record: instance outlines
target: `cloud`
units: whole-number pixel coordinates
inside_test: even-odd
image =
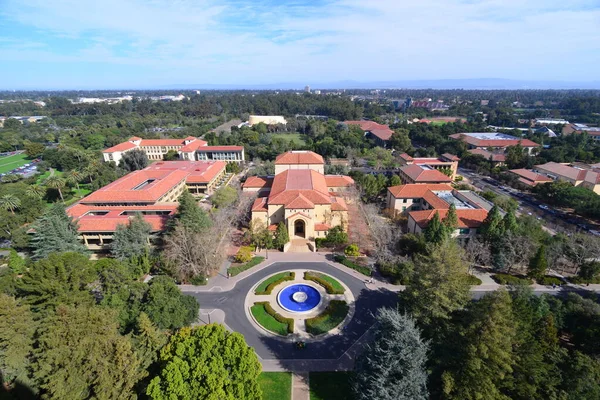
[[[176,83],[225,83],[289,81],[325,81],[348,79],[367,81],[399,79],[493,77],[536,79],[598,79],[596,68],[600,61],[600,4],[595,0],[483,0],[479,1],[437,0],[408,1],[404,0],[295,0],[283,2],[275,0],[198,0],[105,0],[101,2],[89,0],[4,0],[5,5],[0,13],[0,25],[15,27],[16,36],[6,35],[0,42],[0,53],[9,62],[71,63],[82,68],[91,62],[139,70],[140,78]]]

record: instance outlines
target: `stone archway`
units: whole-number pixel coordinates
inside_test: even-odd
[[[304,220],[302,219],[296,219],[294,222],[294,237],[297,237],[306,238],[306,224]]]

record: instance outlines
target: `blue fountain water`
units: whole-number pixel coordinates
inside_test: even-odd
[[[281,306],[288,311],[293,312],[304,312],[309,311],[316,307],[320,303],[321,297],[320,293],[314,288],[308,285],[302,284],[297,284],[286,287],[278,293],[278,301]]]

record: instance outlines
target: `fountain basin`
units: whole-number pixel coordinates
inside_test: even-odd
[[[321,301],[321,296],[318,290],[311,286],[304,284],[296,284],[285,287],[278,293],[277,300],[280,306],[287,311],[297,313],[301,313],[310,311],[319,305]]]

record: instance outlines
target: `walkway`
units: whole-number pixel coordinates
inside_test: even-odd
[[[292,395],[291,400],[310,400],[309,379],[309,372],[294,372],[292,375]]]

